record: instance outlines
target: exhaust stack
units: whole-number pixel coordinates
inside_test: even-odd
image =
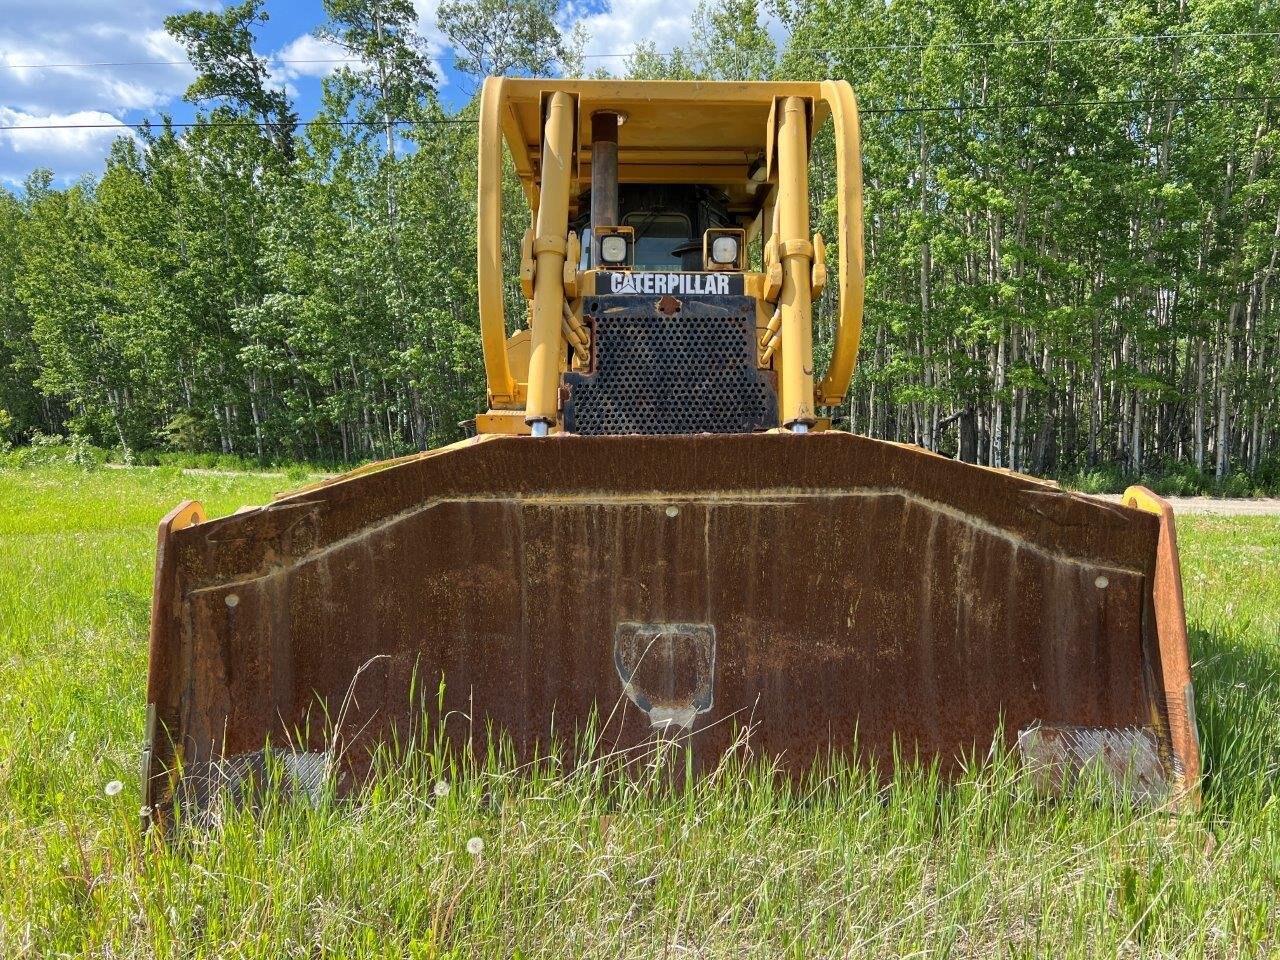
[[[591,118],[592,135],[591,156],[591,225],[594,237],[599,226],[618,226],[618,150],[619,114],[613,111],[596,111]]]

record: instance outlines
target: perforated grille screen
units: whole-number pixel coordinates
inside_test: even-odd
[[[567,431],[587,435],[628,434],[742,433],[777,426],[777,396],[767,374],[756,367],[754,301],[746,296],[686,297],[674,316],[657,311],[658,297],[621,295],[587,298],[584,317],[593,327],[594,370],[590,373],[568,373],[564,379],[570,390],[564,411]]]

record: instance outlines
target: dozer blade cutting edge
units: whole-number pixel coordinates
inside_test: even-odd
[[[527,761],[598,716],[603,750],[626,750],[673,731],[687,732],[695,769],[714,765],[744,726],[754,751],[793,772],[855,747],[865,759],[889,762],[896,742],[903,754],[935,758],[949,772],[999,731],[1051,787],[1095,764],[1140,799],[1196,798],[1199,766],[1173,519],[1166,505],[1139,487],[1114,506],[1021,476],[963,464],[910,447],[842,433],[660,437],[482,437],[285,495],[270,505],[207,522],[195,503],[175,509],[160,525],[150,654],[146,802],[164,819],[177,798],[198,806],[263,766],[267,744],[302,788],[336,761],[340,788],[360,783],[375,748],[431,716],[459,747],[501,732]]]

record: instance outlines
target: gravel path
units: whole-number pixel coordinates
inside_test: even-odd
[[[1202,514],[1232,516],[1250,516],[1273,515],[1280,516],[1280,498],[1236,499],[1221,499],[1199,496],[1193,497],[1172,497],[1166,498],[1172,506],[1176,515],[1187,514]],[[1117,502],[1122,498],[1118,495],[1101,495],[1100,499]]]

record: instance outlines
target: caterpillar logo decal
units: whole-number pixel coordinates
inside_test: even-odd
[[[742,295],[744,291],[743,275],[739,273],[659,273],[603,272],[599,292],[619,294],[728,295]]]

